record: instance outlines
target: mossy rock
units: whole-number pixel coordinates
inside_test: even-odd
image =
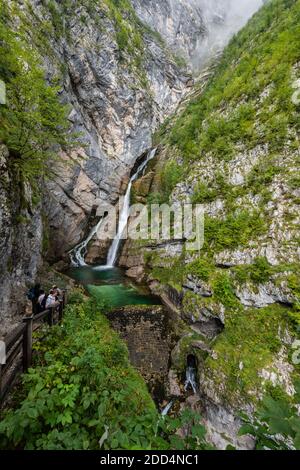
[[[187,365],[187,356],[191,354],[197,358],[198,364],[203,363],[210,349],[206,339],[202,336],[198,334],[191,331],[191,332],[185,334],[178,342],[174,348],[171,354],[171,358],[172,366],[178,373],[184,373]],[[202,344],[202,349],[200,347]]]

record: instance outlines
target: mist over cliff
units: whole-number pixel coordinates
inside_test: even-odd
[[[196,71],[204,65],[208,59],[224,48],[232,36],[236,33],[246,24],[248,20],[263,4],[265,0],[165,0],[161,1],[155,0],[131,0],[134,8],[141,20],[161,35],[171,49],[184,57],[188,64]]]
[[[197,69],[200,66],[217,52],[223,49],[233,35],[239,31],[247,22],[250,18],[263,4],[265,0],[188,0],[191,6],[201,8],[206,30],[206,33],[200,42],[199,41],[192,58],[192,62]]]

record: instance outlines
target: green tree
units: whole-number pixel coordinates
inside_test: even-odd
[[[289,450],[300,449],[300,419],[298,409],[300,398],[300,381],[298,378],[294,383],[296,392],[291,403],[291,399],[283,394],[279,397],[267,396],[264,399],[260,408],[255,415],[255,419],[251,422],[246,418],[245,424],[240,431],[240,435],[249,434],[254,436],[257,440],[256,449]]]
[[[0,105],[0,139],[8,148],[10,152],[10,165],[13,171],[17,171],[23,179],[32,180],[38,175],[44,175],[50,171],[45,163],[51,159],[56,158],[61,148],[66,149],[71,147],[76,140],[75,135],[69,132],[69,123],[67,119],[68,107],[60,103],[59,96],[61,89],[55,80],[47,82],[39,57],[27,38],[20,33],[13,32],[9,25],[9,17],[8,8],[3,1],[0,6],[0,79],[6,83],[6,105]]]

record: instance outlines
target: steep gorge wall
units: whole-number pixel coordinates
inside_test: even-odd
[[[143,22],[159,33],[173,51],[180,57],[186,60],[187,64],[196,72],[210,59],[217,53],[221,51],[233,35],[246,24],[247,20],[262,6],[264,0],[166,0],[162,1],[154,0],[132,0],[137,14]]]
[[[68,154],[62,153],[51,169],[51,177],[45,182],[46,188],[43,192],[43,228],[38,224],[36,240],[40,240],[31,256],[30,275],[25,275],[23,270],[18,271],[24,289],[26,280],[30,282],[34,280],[40,261],[41,246],[44,239],[44,254],[48,261],[55,262],[63,258],[68,261],[67,252],[84,238],[94,221],[95,205],[108,202],[114,204],[124,192],[130,171],[138,157],[152,145],[152,134],[167,116],[175,110],[178,103],[193,83],[191,77],[186,68],[176,57],[178,49],[176,43],[195,48],[197,38],[205,28],[204,23],[205,8],[199,9],[196,5],[185,2],[172,2],[172,9],[168,0],[161,2],[132,2],[135,12],[128,1],[123,10],[108,0],[101,2],[87,0],[68,2],[31,0],[18,2],[18,5],[8,2],[15,27],[23,27],[29,43],[41,54],[48,79],[58,77],[61,89],[60,94],[62,101],[70,105],[69,121],[74,131],[80,133],[82,145]],[[29,213],[28,225],[22,224],[18,229],[20,247],[31,235],[30,225],[36,222]],[[158,34],[165,23],[172,24],[170,36],[162,35],[166,42]],[[3,264],[3,277],[13,289],[8,268]],[[4,313],[11,301],[8,294]],[[17,255],[22,257],[23,253],[17,249]],[[143,14],[146,5],[148,17]],[[150,17],[155,20],[153,24],[148,21]]]
[[[70,16],[65,18],[65,28],[67,33],[58,38],[53,36],[49,42],[55,58],[50,58],[45,61],[51,74],[56,73],[57,69],[63,67],[64,71],[62,81],[62,97],[71,107],[69,118],[75,130],[81,132],[84,147],[63,158],[74,163],[71,168],[59,164],[55,170],[56,176],[48,185],[46,208],[48,215],[50,238],[49,254],[54,259],[58,259],[83,238],[86,232],[88,220],[94,205],[106,202],[115,203],[124,191],[129,173],[137,158],[151,146],[153,132],[166,116],[175,109],[176,104],[191,84],[190,76],[176,65],[170,52],[150,33],[137,24],[131,24],[133,15],[121,28],[132,28],[141,42],[137,46],[123,45],[118,35],[118,26],[112,17],[108,7],[95,4],[92,10],[86,7],[86,2],[77,2]],[[51,14],[40,6],[37,23],[51,20]],[[127,13],[121,12],[125,19]],[[57,5],[58,13],[61,8]],[[134,51],[129,49],[135,47]]]
[[[61,101],[69,105],[70,111],[68,117],[72,130],[80,134],[81,145],[68,154],[60,151],[60,156],[51,167],[51,176],[44,182],[39,182],[44,202],[29,210],[20,208],[18,201],[26,196],[18,193],[14,176],[7,173],[5,160],[9,157],[4,149],[1,158],[1,249],[4,253],[1,257],[1,334],[5,331],[4,325],[6,321],[11,323],[19,319],[16,315],[24,311],[26,287],[34,282],[42,260],[42,253],[48,261],[69,260],[67,252],[86,236],[95,211],[95,206],[104,202],[116,203],[120,195],[124,192],[130,171],[138,157],[152,145],[152,133],[169,113],[173,111],[181,97],[192,84],[191,76],[181,67],[177,65],[170,50],[148,29],[139,22],[132,9],[118,10],[111,1],[97,2],[90,0],[70,2],[54,2],[31,0],[30,2],[6,3],[11,9],[11,18],[15,28],[22,28],[31,46],[41,55],[47,78],[58,77]],[[28,203],[31,206],[30,188],[26,188]]]
[[[6,146],[0,145],[0,271],[0,338],[14,325],[20,321],[20,313],[24,312],[26,285],[34,282],[38,270],[42,263],[43,222],[42,218],[41,205],[34,206],[31,201],[31,192],[30,187],[23,187],[9,170],[8,160],[10,156]]]
[[[187,251],[185,240],[126,241],[119,264],[128,268],[128,274],[139,280],[147,281],[154,292],[176,312],[186,325],[182,332],[182,337],[172,354],[173,366],[178,378],[184,369],[187,355],[194,354],[198,359],[199,396],[195,405],[201,412],[209,432],[209,439],[219,448],[226,448],[228,442],[242,449],[254,446],[252,439],[240,439],[237,434],[241,423],[239,416],[241,409],[251,416],[265,394],[285,394],[291,398],[295,392],[292,379],[299,374],[299,366],[292,361],[292,344],[299,336],[300,266],[299,233],[299,105],[293,98],[299,78],[299,1],[281,0],[275,15],[272,2],[268,3],[226,49],[220,65],[205,89],[161,134],[161,145],[156,164],[134,187],[134,197],[140,201],[202,204],[205,212],[204,245],[200,253]]]

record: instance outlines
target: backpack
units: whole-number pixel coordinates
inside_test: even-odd
[[[41,311],[45,311],[46,309],[46,304],[48,296],[48,294],[45,294],[43,300],[42,299],[40,306],[41,304]]]
[[[32,288],[28,290],[27,294],[26,294],[28,299],[32,301],[35,299],[35,290],[32,286]]]

